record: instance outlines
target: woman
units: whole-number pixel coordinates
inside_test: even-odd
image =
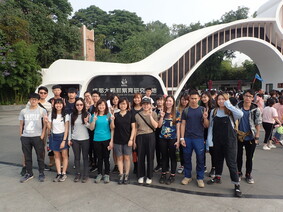
[[[216,107],[211,111],[210,118],[210,122],[208,134],[208,140],[209,146],[213,145],[215,158],[215,177],[208,181],[207,184],[221,183],[221,174],[222,176],[224,158],[229,169],[231,181],[235,186],[234,191],[236,197],[241,197],[242,194],[240,190],[239,177],[237,171],[237,138],[236,133],[234,129],[235,125],[235,121],[239,120],[243,116],[243,112],[239,109],[235,107],[230,103],[228,94],[218,94],[215,100],[216,102]]]
[[[87,127],[89,124],[88,122],[89,116],[88,112],[86,110],[86,106],[84,101],[82,98],[78,98],[75,102],[75,107],[70,117],[70,124],[69,126],[70,130],[68,142],[71,147],[72,144],[75,160],[76,174],[74,180],[74,182],[78,182],[81,178],[80,163],[80,158],[82,152],[83,162],[83,169],[82,182],[85,183],[87,182],[89,176],[88,171],[88,162],[89,140],[89,135]]]
[[[177,107],[177,110],[180,114],[181,117],[183,110],[189,106],[189,95],[186,93],[184,93],[181,97],[179,103]],[[177,171],[179,174],[183,173],[184,169],[184,165],[183,152],[183,148],[181,144],[179,148],[180,158],[180,164],[181,164],[179,168],[178,167]]]
[[[201,96],[200,106],[203,106],[208,112],[208,118],[210,114],[212,109],[215,107],[213,101],[212,97],[209,91],[206,91],[202,93]],[[204,131],[204,139],[207,151],[209,151],[211,158],[211,170],[209,174],[209,177],[215,177],[215,166],[213,150],[213,146],[208,146],[207,140],[208,128],[205,128]],[[206,169],[206,155],[205,157],[205,171]]]
[[[271,98],[268,99],[266,103],[268,105],[263,109],[262,118],[262,124],[265,131],[265,135],[264,142],[263,150],[269,150],[272,148],[276,148],[276,146],[272,144],[271,138],[273,129],[275,122],[276,122],[280,125],[282,124],[278,118],[278,114],[277,111],[273,106],[275,103],[275,99],[271,97]]]
[[[110,152],[113,146],[113,128],[110,127],[111,122],[112,118],[111,114],[109,112],[107,104],[105,100],[104,99],[100,99],[97,103],[97,112],[95,113],[91,116],[90,125],[90,130],[94,130],[94,135],[93,142],[95,151],[98,158],[98,174],[95,180],[95,183],[99,183],[102,179],[103,177],[104,183],[109,183],[110,181],[109,172],[110,174],[110,164],[109,160]],[[103,162],[105,167],[104,176],[102,174],[103,164]]]
[[[157,118],[157,114],[152,111],[152,106],[150,98],[144,97],[142,100],[142,108],[143,110],[135,115],[136,123],[136,135],[137,135],[135,144],[137,148],[138,156],[138,169],[137,173],[138,179],[138,183],[140,184],[144,183],[144,179],[146,176],[146,184],[151,184],[152,182],[154,158],[155,136],[154,132],[158,125]],[[145,157],[147,157],[147,173],[145,166]]]
[[[274,107],[277,111],[278,115],[278,118],[281,122],[282,124],[283,118],[283,96],[280,96],[279,99],[279,103],[274,104],[273,108]],[[280,135],[277,131],[274,136],[276,142],[278,143],[279,142],[282,146],[283,144],[283,142],[281,138],[282,137],[281,134]]]
[[[51,115],[50,113],[48,118],[45,118],[45,122],[47,123],[48,130],[51,130],[51,134],[49,140],[49,146],[50,150],[54,151],[56,170],[57,170],[57,174],[53,182],[61,182],[65,181],[67,177],[66,172],[68,164],[68,150],[69,148],[67,140],[68,136],[69,120],[69,115],[66,114],[64,108],[64,103],[62,99],[55,99]],[[62,173],[61,171],[61,154],[63,159],[62,166],[63,164]]]
[[[112,120],[111,125],[113,122],[112,128],[114,128],[114,151],[117,158],[117,163],[119,171],[119,177],[118,184],[123,184],[121,183],[128,184],[129,182],[130,161],[130,156],[132,152],[133,141],[135,134],[135,121],[134,117],[130,111],[129,110],[129,102],[127,98],[121,98],[118,103],[118,107],[120,110],[120,112],[115,113],[114,116],[115,117],[114,122]]]
[[[86,110],[88,111],[93,104],[94,106],[94,103],[92,99],[90,91],[86,91],[84,94],[84,99]]]
[[[165,98],[164,110],[160,112],[160,118],[158,126],[161,129],[159,137],[160,139],[159,143],[162,156],[162,173],[159,182],[163,185],[165,182],[169,185],[175,181],[175,174],[177,165],[176,156],[176,151],[179,147],[179,140],[180,136],[179,132],[180,128],[180,122],[181,118],[180,114],[176,109],[175,101],[174,97],[170,95]],[[169,157],[171,162],[171,173],[168,179],[166,179],[166,173],[168,169],[168,165]]]

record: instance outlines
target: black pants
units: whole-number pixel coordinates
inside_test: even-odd
[[[229,118],[230,117],[219,117],[215,116],[214,118],[213,131],[213,140],[215,159],[215,172],[216,176],[220,176],[222,175],[224,159],[225,158],[227,166],[228,166],[230,174],[231,181],[234,183],[238,183],[239,179],[237,167],[237,142],[236,133],[232,126],[231,122]]]
[[[159,137],[161,130],[161,128],[157,128],[155,132],[155,139],[156,143],[155,144],[155,148],[156,156],[157,166],[162,166],[162,156],[159,143],[160,143],[160,139]]]
[[[272,132],[273,130],[273,126],[274,124],[263,122],[262,125],[265,131],[265,135],[264,142],[266,145],[268,141],[271,140]]]
[[[92,131],[88,129],[89,137],[89,149],[88,153],[90,162],[94,164],[95,166],[97,163],[97,156],[94,148],[93,139],[94,135],[94,131]]]
[[[243,147],[245,147],[246,157],[246,175],[249,174],[251,174],[252,170],[253,162],[253,156],[255,151],[256,145],[254,138],[253,140],[251,140],[240,142],[238,140],[238,146],[237,161],[238,171],[241,172],[242,172],[243,156]]]
[[[183,151],[183,147],[181,144],[179,148],[180,154],[180,162],[181,166],[184,166],[184,160]]]
[[[211,167],[215,167],[215,160],[214,147],[209,147],[209,151],[211,158]]]
[[[138,155],[138,169],[137,174],[138,178],[146,176],[148,178],[152,179],[153,175],[154,156],[155,142],[155,133],[149,133],[151,134],[146,134],[138,135],[136,138],[137,149]],[[147,173],[145,170],[145,156],[147,159]]]
[[[39,136],[35,137],[26,137],[22,136],[20,139],[22,144],[22,150],[24,154],[27,172],[29,174],[33,175],[32,166],[32,148],[34,147],[37,157],[38,165],[39,169],[39,173],[44,173],[44,143]]]
[[[95,141],[93,142],[95,151],[98,159],[98,174],[102,174],[103,167],[103,163],[104,161],[105,170],[104,174],[109,175],[110,171],[110,160],[109,162],[110,151],[106,148],[109,146],[110,140],[105,140],[107,141]]]
[[[175,174],[177,165],[176,156],[176,147],[174,144],[176,143],[176,139],[160,139],[159,144],[160,149],[162,156],[162,171],[163,173],[167,171],[168,167],[169,159],[170,157],[171,165],[171,174]]]
[[[84,176],[88,177],[88,164],[89,166],[88,160],[89,142],[88,138],[87,140],[72,140],[73,142],[73,149],[75,160],[76,173],[81,173],[80,170],[80,158],[82,152],[83,162],[83,176]]]

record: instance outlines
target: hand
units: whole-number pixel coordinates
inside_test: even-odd
[[[152,112],[153,112],[151,108],[150,108],[148,113],[149,113],[150,116],[152,116]]]
[[[67,141],[62,141],[60,145],[60,149],[63,149],[65,146],[65,142]]]
[[[223,96],[225,100],[229,100],[229,94],[227,93],[223,93],[222,96]]]
[[[89,116],[88,116],[84,118],[84,123],[87,124],[89,120]]]
[[[107,146],[107,148],[109,152],[113,147],[113,141],[110,141],[108,148]]]
[[[97,119],[97,114],[95,112],[93,115],[93,121],[96,121]]]
[[[110,118],[113,122],[115,119],[115,117],[112,113]]]
[[[178,141],[174,143],[174,146],[176,146],[176,149],[179,149],[180,143]]]
[[[184,147],[186,147],[186,143],[185,140],[181,140],[181,145]]]
[[[160,115],[163,119],[165,115],[165,112],[162,111],[164,110],[160,110]]]
[[[205,107],[204,110],[203,115],[203,119],[207,119],[208,117],[208,111]]]
[[[129,140],[128,143],[129,148],[130,147],[133,146],[133,140]]]
[[[110,109],[110,112],[113,116],[114,112],[114,108],[112,106]]]
[[[72,141],[70,139],[68,142],[69,147],[70,146],[72,146]]]
[[[48,117],[46,114],[44,117],[44,122],[47,123],[49,122]]]
[[[135,150],[137,147],[136,142],[133,142],[133,149]]]

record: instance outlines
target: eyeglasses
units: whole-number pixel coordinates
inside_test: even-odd
[[[83,106],[83,104],[76,104],[76,106]]]
[[[42,94],[46,95],[48,93],[46,92],[39,92],[39,94]]]
[[[251,98],[253,98],[253,96],[249,95],[244,95],[244,97]]]

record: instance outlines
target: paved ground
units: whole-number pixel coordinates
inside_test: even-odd
[[[226,166],[223,175],[223,183],[220,185],[207,185],[202,189],[198,188],[195,181],[186,186],[180,185],[182,176],[178,175],[175,183],[169,186],[158,184],[159,174],[154,174],[153,184],[150,186],[143,186],[137,185],[136,180],[132,175],[131,185],[117,185],[117,175],[112,174],[110,183],[106,185],[102,183],[97,185],[92,181],[97,173],[91,173],[91,179],[85,184],[72,182],[74,176],[72,166],[68,170],[68,179],[62,183],[53,183],[52,180],[55,175],[55,171],[46,172],[46,181],[43,183],[38,182],[36,178],[24,184],[19,183],[21,167],[21,159],[22,155],[18,132],[19,131],[17,118],[19,111],[0,111],[0,141],[1,145],[0,152],[0,211],[109,211],[113,210],[118,211],[227,211],[282,211],[283,205],[283,170],[282,166],[283,156],[283,148],[280,146],[270,151],[262,151],[262,145],[258,146],[255,154],[253,175],[255,179],[255,184],[250,185],[243,181],[241,185],[243,196],[241,199],[233,197],[233,187],[230,183],[229,174]],[[71,152],[70,157],[70,165],[72,165],[73,155]],[[37,168],[36,158],[34,157],[34,167]],[[37,178],[38,172],[34,170],[35,175]],[[207,158],[208,166],[209,168],[209,161]],[[204,180],[207,181],[208,177]]]

